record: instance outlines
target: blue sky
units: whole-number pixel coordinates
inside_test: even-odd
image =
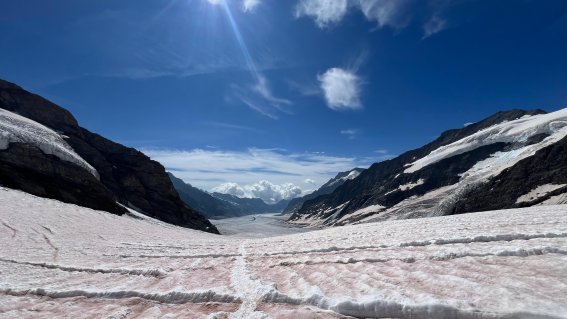
[[[477,121],[499,110],[515,108],[555,110],[567,106],[567,2],[546,0],[334,0],[124,0],[120,1],[26,0],[2,2],[0,14],[0,77],[16,83],[69,109],[84,127],[129,146],[140,148],[191,184],[204,188],[236,192],[269,200],[293,196],[317,187],[338,172],[388,158],[429,142],[446,129],[462,127],[464,123]]]

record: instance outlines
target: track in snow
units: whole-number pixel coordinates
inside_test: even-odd
[[[567,205],[359,225],[269,238],[240,238],[212,235],[172,226],[157,221],[122,217],[36,197],[4,188],[0,195],[0,300],[0,318],[78,317],[151,318],[176,317],[199,318],[326,318],[368,317],[389,318],[567,318],[567,309],[564,299],[567,290]]]

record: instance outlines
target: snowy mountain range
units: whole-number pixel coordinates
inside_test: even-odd
[[[447,131],[431,143],[393,159],[338,174],[314,193],[292,201],[270,206],[259,199],[239,198],[231,195],[203,192],[166,173],[164,167],[135,149],[122,146],[80,127],[70,112],[11,83],[0,81],[0,229],[0,317],[12,318],[222,318],[433,318],[566,318],[565,298],[566,290],[567,205],[550,205],[567,203],[567,109],[547,114],[541,110],[501,112],[462,129]],[[219,230],[197,211],[216,218],[268,208],[282,210],[286,207],[293,223],[311,226],[355,225],[269,237],[269,227],[262,238],[214,235]],[[267,225],[261,218],[245,218],[252,227]],[[501,208],[514,209],[464,214],[460,213]]]
[[[200,212],[208,218],[212,218],[217,219],[222,218],[242,216],[253,214],[281,213],[288,204],[290,200],[283,200],[274,204],[268,204],[258,198],[241,198],[233,195],[214,192],[210,193],[195,187],[174,176],[172,173],[168,173],[172,181],[174,186],[181,198],[186,204]]]
[[[567,203],[567,108],[559,111],[547,114],[541,110],[526,111],[518,110],[499,112],[479,122],[462,128],[445,132],[436,140],[418,149],[410,151],[390,160],[374,164],[354,179],[347,181],[331,193],[306,201],[295,211],[290,220],[301,225],[320,226],[342,225],[365,222],[458,214],[462,213],[539,205]]]
[[[290,222],[302,225],[319,227],[388,220],[448,215],[479,211],[567,203],[567,108],[556,112],[514,110],[497,113],[483,120],[460,129],[446,131],[433,142],[389,160],[374,164],[366,170],[357,168],[338,174],[313,193],[303,197],[268,205],[259,199],[243,198],[217,193],[208,194],[167,175],[163,166],[134,149],[125,147],[82,128],[68,111],[9,82],[0,81],[0,184],[36,195],[122,215],[128,207],[163,221],[196,229],[217,232],[216,228],[203,216],[219,218],[271,212],[291,213]]]
[[[343,184],[348,180],[351,180],[359,176],[364,169],[360,168],[351,169],[353,170],[338,173],[336,176],[328,181],[315,191],[311,193],[301,197],[292,199],[289,204],[284,211],[285,214],[293,214],[297,212],[302,206],[306,201],[316,198],[320,196],[332,193],[336,189]]]

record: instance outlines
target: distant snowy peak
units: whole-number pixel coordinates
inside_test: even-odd
[[[312,197],[293,213],[291,220],[305,225],[328,226],[370,221],[424,217],[567,202],[567,130],[567,108],[551,113],[546,113],[540,110],[527,111],[517,110],[499,112],[485,119],[462,128],[446,131],[436,140],[418,149],[410,151],[390,160],[374,164],[349,183],[345,183],[323,196]]]
[[[348,180],[352,180],[359,176],[363,169],[359,168],[355,168],[355,169],[346,172],[342,172],[338,174],[332,179],[320,187],[320,189],[335,187],[337,187],[341,185],[346,181]]]
[[[39,148],[43,153],[56,156],[61,160],[73,163],[87,171],[98,179],[99,175],[97,171],[74,151],[72,147],[67,144],[61,135],[45,126],[27,118],[0,108],[0,150],[4,150],[8,148],[10,143],[24,143]]]
[[[287,206],[284,211],[285,214],[293,214],[299,210],[306,201],[316,198],[319,196],[329,194],[342,185],[347,181],[356,179],[365,169],[359,168],[351,169],[353,170],[338,173],[335,177],[331,179],[314,192],[298,198],[292,199]]]

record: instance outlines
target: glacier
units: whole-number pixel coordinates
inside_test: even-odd
[[[34,196],[20,191],[0,187],[0,317],[5,318],[139,318],[436,318],[567,318],[567,219],[567,204],[449,216],[360,224],[265,238],[215,235],[170,225],[136,213],[120,216]]]

